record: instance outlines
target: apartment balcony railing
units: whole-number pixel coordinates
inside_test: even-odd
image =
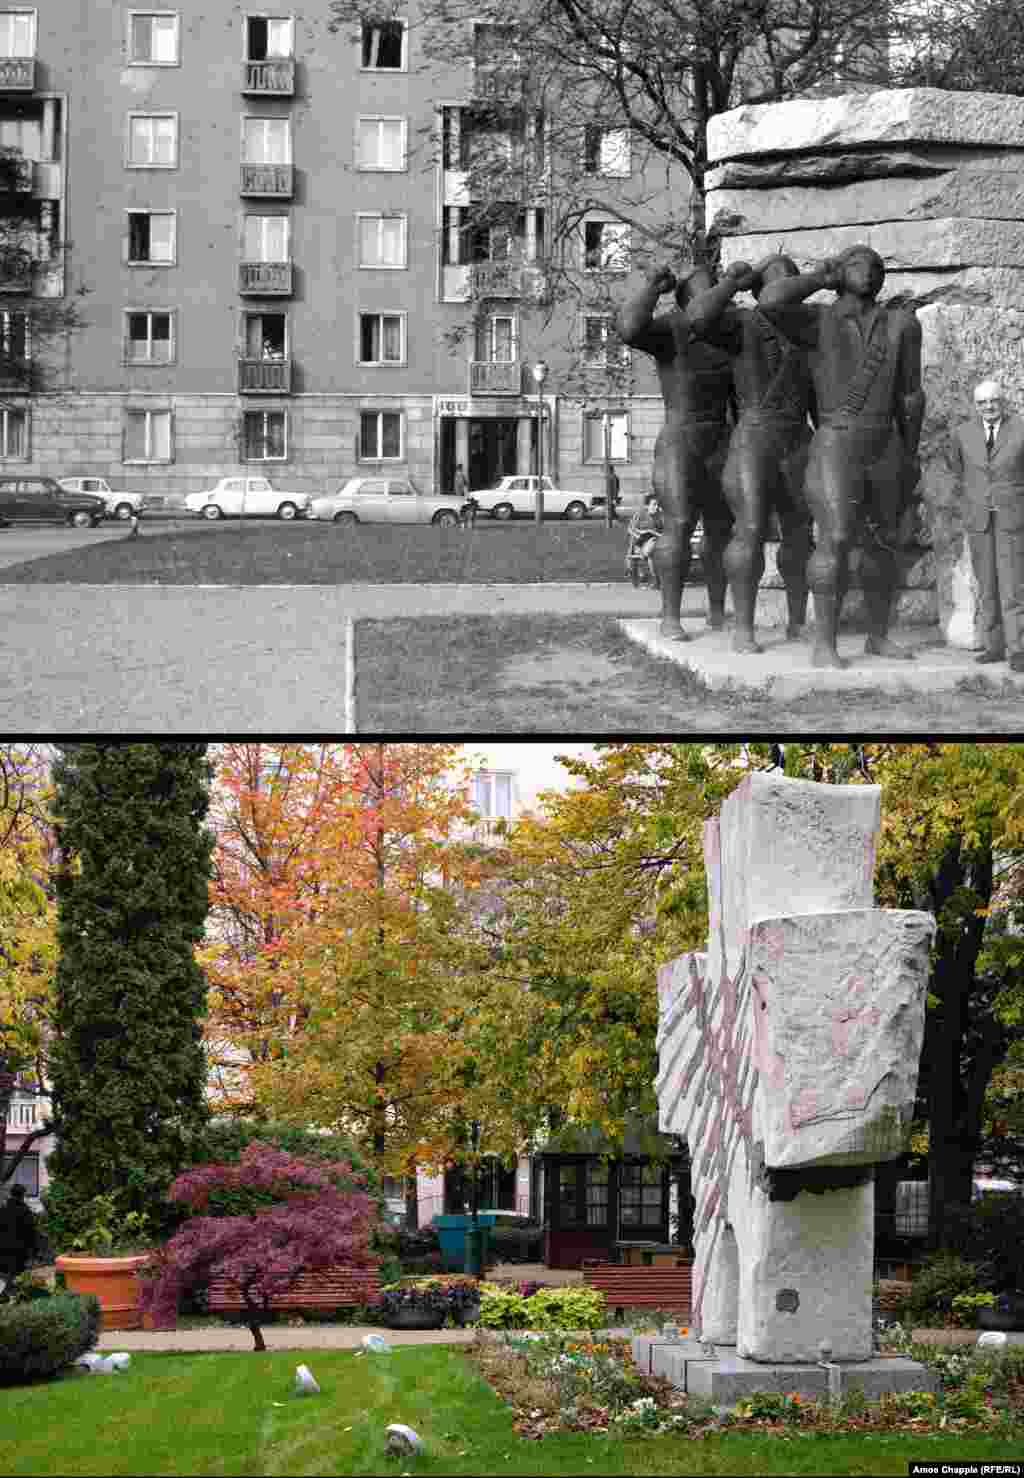
[[[240,262],[239,267],[239,293],[245,295],[276,296],[289,296],[292,291],[292,262]]]
[[[43,1115],[39,1104],[35,1099],[26,1101],[14,1099],[9,1104],[6,1123],[9,1131],[17,1133],[28,1133],[41,1125],[43,1121]]]
[[[521,390],[521,369],[519,360],[494,362],[474,360],[470,366],[470,394],[491,394],[518,395]]]
[[[0,92],[21,91],[32,91],[35,87],[35,57],[28,58],[0,58]]]
[[[291,198],[293,191],[293,165],[287,164],[242,163],[241,168],[241,180],[240,193],[244,196]]]
[[[477,64],[474,68],[472,87],[473,100],[503,101],[516,101],[522,96],[524,85],[524,75],[520,64],[512,60],[504,64]]]
[[[473,290],[475,296],[483,296],[517,298],[521,295],[523,282],[523,269],[517,262],[493,261],[473,264],[472,272]]]
[[[503,841],[507,838],[512,822],[510,818],[490,817],[482,818],[472,825],[472,837],[475,842],[487,845]]]
[[[294,96],[294,58],[275,58],[259,60],[246,60],[244,67],[242,89],[243,94],[281,96]]]
[[[239,362],[238,386],[239,392],[259,394],[286,394],[291,392],[291,359],[269,359],[244,357]]]

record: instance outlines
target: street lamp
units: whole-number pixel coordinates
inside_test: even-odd
[[[543,386],[548,373],[548,365],[541,359],[531,366],[531,373],[536,385],[537,393],[537,435],[536,468],[537,484],[535,504],[535,522],[539,525],[543,520],[544,501],[542,483],[544,472],[544,441],[543,437],[544,423]]]

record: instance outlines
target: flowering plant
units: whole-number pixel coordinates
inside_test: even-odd
[[[480,1283],[470,1275],[451,1274],[407,1279],[384,1286],[380,1292],[378,1308],[386,1320],[404,1311],[415,1311],[438,1316],[444,1321],[450,1318],[456,1323],[461,1324],[476,1316],[480,1302]]]

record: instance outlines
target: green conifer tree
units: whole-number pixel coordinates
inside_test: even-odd
[[[174,1218],[160,1209],[168,1185],[192,1159],[207,1122],[202,1021],[206,1008],[206,980],[193,952],[204,933],[213,836],[205,829],[210,773],[205,744],[173,742],[61,744],[54,769],[57,842],[58,958],[51,1066],[52,1096],[59,1141],[49,1164],[53,1185],[46,1198],[52,1236],[73,1235],[85,1205],[97,1194],[114,1193],[119,1211],[147,1212],[164,1231]]]

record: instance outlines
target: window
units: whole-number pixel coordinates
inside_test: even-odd
[[[128,462],[159,462],[166,463],[172,461],[171,410],[138,409],[130,408],[125,411],[123,461]]]
[[[246,60],[253,61],[282,59],[293,57],[293,19],[251,15],[246,17]]]
[[[173,168],[177,166],[178,141],[178,118],[176,113],[156,114],[131,113],[129,119],[128,166],[132,167]]]
[[[0,309],[0,370],[4,366],[22,366],[30,361],[29,320],[27,313],[19,310]]]
[[[133,364],[167,364],[174,360],[173,313],[165,311],[137,311],[131,310],[126,312],[125,362]]]
[[[170,211],[129,210],[128,215],[128,264],[149,265],[173,265],[176,258],[176,212]]]
[[[11,459],[28,459],[28,422],[26,410],[4,407],[0,412],[0,457]]]
[[[141,65],[177,65],[179,61],[179,16],[173,12],[157,12],[131,11],[129,15],[129,35],[128,58],[130,64]]]
[[[287,416],[285,411],[254,411],[243,414],[243,459],[248,462],[276,460],[285,460],[287,453]]]
[[[605,439],[607,427],[610,460],[619,462],[628,461],[629,434],[628,429],[628,412],[603,411],[588,413],[584,420],[584,462],[605,461]]]
[[[250,215],[245,217],[243,253],[245,262],[286,263],[289,259],[289,217],[285,215]]]
[[[400,460],[402,456],[402,417],[399,411],[362,411],[360,417],[360,432],[359,455],[361,461],[388,460]]]
[[[41,120],[37,117],[21,115],[0,119],[0,148],[7,150],[15,150],[22,160],[38,161],[42,159],[42,135]]]
[[[586,1219],[588,1225],[606,1226],[608,1222],[609,1177],[609,1169],[606,1161],[599,1160],[586,1163],[585,1179]]]
[[[607,176],[626,177],[631,174],[630,141],[629,130],[623,127],[607,128],[597,124],[586,124],[584,131],[584,166],[587,173]]]
[[[402,364],[405,359],[404,332],[405,328],[405,315],[400,314],[359,313],[359,362],[363,364]]]
[[[582,1221],[580,1187],[578,1171],[579,1167],[575,1164],[561,1164],[559,1168],[558,1195],[559,1205],[559,1225],[563,1227]]]
[[[485,329],[484,352],[480,357],[492,363],[508,363],[517,359],[517,326],[515,317],[510,315],[492,315],[486,320]]]
[[[22,1185],[25,1189],[27,1195],[31,1197],[39,1197],[39,1155],[35,1153],[29,1153],[21,1160],[10,1181],[5,1183],[9,1189],[12,1184]],[[14,1158],[14,1153],[3,1155],[5,1172]]]
[[[614,332],[612,314],[591,314],[584,316],[582,356],[584,365],[602,367],[611,364],[625,364],[629,362],[629,350],[617,337]]]
[[[362,68],[373,70],[404,70],[406,66],[405,48],[406,28],[405,20],[391,20],[362,21]]]
[[[246,358],[273,361],[283,361],[287,356],[287,316],[282,312],[262,312],[244,314],[244,353]]]
[[[480,22],[474,26],[474,60],[477,66],[517,66],[519,61],[516,43],[516,28],[511,25],[484,23]]]
[[[250,164],[291,164],[291,143],[290,120],[286,118],[257,117],[247,116],[243,122],[243,162]]]
[[[584,266],[589,270],[601,270],[609,272],[625,272],[629,270],[630,229],[627,224],[619,222],[587,221],[584,225]]]
[[[512,773],[480,770],[471,777],[471,802],[475,810],[483,817],[489,819],[503,818],[507,820],[511,818],[513,778]]]
[[[389,215],[364,213],[358,216],[359,236],[359,267],[405,268],[406,264],[406,217],[402,215]]]
[[[360,117],[357,122],[357,167],[363,169],[400,171],[406,168],[405,152],[406,120],[400,117]]]
[[[0,58],[32,58],[35,54],[35,10],[9,11],[0,12]]]
[[[663,1221],[664,1173],[660,1166],[623,1164],[621,1168],[619,1193],[620,1209],[620,1224],[622,1228],[642,1226],[651,1227],[660,1225]]]

